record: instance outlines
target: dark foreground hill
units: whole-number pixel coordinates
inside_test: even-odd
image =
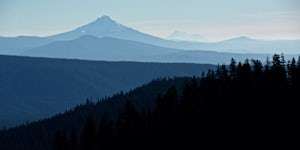
[[[222,65],[215,71],[210,70],[203,77],[166,79],[158,80],[152,82],[127,93],[122,93],[95,103],[88,101],[83,105],[79,105],[72,110],[48,119],[0,132],[0,149],[6,150],[21,149],[28,149],[81,150],[112,149],[155,149],[159,148],[168,149],[193,149],[235,147],[278,147],[287,148],[296,143],[295,135],[298,107],[297,97],[300,86],[300,59],[286,62],[283,56],[274,55],[272,60],[263,65],[260,61],[255,60],[236,63],[233,59],[229,66]]]
[[[75,60],[36,58],[8,56],[0,55],[0,128],[4,126],[9,127],[22,123],[39,119],[53,115],[71,108],[78,104],[83,103],[88,98],[96,100],[120,91],[127,91],[150,81],[153,79],[163,77],[190,76],[199,75],[202,71],[206,71],[210,68],[214,68],[214,65],[187,64],[179,63],[148,63],[126,62],[89,61]]]
[[[177,87],[179,91],[182,91],[182,88],[185,82],[189,78],[176,78],[174,79],[164,79],[154,80],[151,82],[126,93],[121,92],[109,98],[106,98],[96,103],[94,103],[88,100],[83,104],[77,106],[73,109],[69,110],[62,114],[59,114],[51,118],[31,123],[26,125],[22,125],[18,127],[10,129],[0,132],[0,150],[11,150],[15,149],[30,150],[38,150],[40,149],[49,150],[53,149],[53,142],[56,130],[61,129],[68,133],[74,130],[82,132],[87,118],[91,115],[99,122],[102,116],[106,114],[108,118],[116,120],[127,100],[134,104],[139,110],[139,111],[143,111],[143,107],[149,111],[155,109],[155,100],[158,94],[164,94],[171,86]],[[14,143],[19,140],[18,144]]]

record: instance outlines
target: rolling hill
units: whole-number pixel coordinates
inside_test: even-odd
[[[30,36],[26,36],[10,37],[1,37],[0,35],[0,54],[13,55],[18,55],[24,51],[28,49],[48,44],[54,41],[55,40],[53,40],[46,38]]]

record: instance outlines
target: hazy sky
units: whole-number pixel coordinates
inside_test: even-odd
[[[238,36],[248,36],[253,38],[268,39],[300,39],[300,0],[203,0],[107,0],[0,0],[0,36],[7,36],[29,35],[40,36],[44,36],[71,30],[77,27],[88,23],[103,15],[107,15],[120,23],[146,33],[161,37],[165,37],[175,30],[183,31],[193,34],[201,34],[209,40],[221,40],[227,38]]]

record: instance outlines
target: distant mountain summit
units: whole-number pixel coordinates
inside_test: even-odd
[[[124,31],[128,30],[128,28],[120,24],[113,20],[108,16],[103,16],[88,24],[78,28],[78,29],[81,33],[85,33],[93,35],[103,36],[104,35],[108,35],[112,33],[115,33]]]
[[[204,41],[205,39],[202,35],[196,34],[190,34],[185,32],[179,31],[175,30],[177,31],[175,31],[168,36],[167,39],[171,40],[180,41]]]
[[[127,32],[127,33],[133,30],[120,24],[113,20],[108,16],[103,16],[90,23],[77,28],[74,30],[68,32],[62,33],[55,35],[49,37],[49,38],[57,40],[72,40],[80,37],[86,35],[93,35],[93,36],[101,38],[107,36],[113,37],[121,33]]]
[[[241,37],[237,37],[222,41],[220,42],[253,42],[257,41],[257,40],[250,38],[246,36],[239,36]]]
[[[91,35],[99,38],[106,37],[110,37],[129,40],[139,41],[147,43],[153,43],[148,41],[151,40],[160,40],[159,38],[149,35],[145,34],[133,29],[123,25],[113,20],[108,16],[103,16],[90,23],[77,28],[71,31],[47,37],[49,38],[57,40],[73,40],[82,36],[87,35]]]

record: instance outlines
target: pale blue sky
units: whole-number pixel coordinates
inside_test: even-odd
[[[165,37],[175,30],[179,30],[193,34],[200,34],[212,41],[239,36],[248,36],[253,38],[268,39],[300,39],[300,0],[203,0],[107,0],[0,0],[0,36],[12,36],[25,35],[44,36],[67,31],[88,23],[103,15],[107,15],[120,23],[146,33],[161,37]]]

